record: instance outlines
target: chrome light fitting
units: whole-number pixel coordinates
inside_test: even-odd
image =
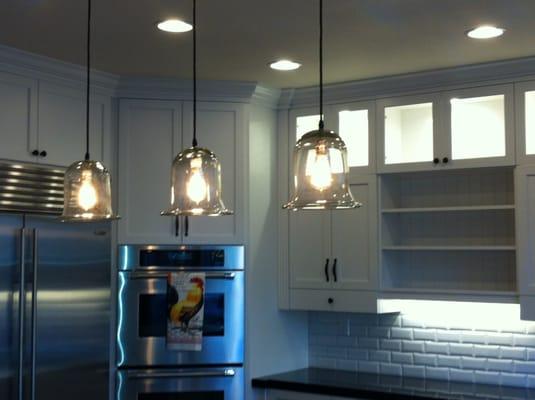
[[[91,0],[88,0],[87,21],[87,69],[86,92],[86,153],[83,161],[78,161],[70,165],[65,173],[64,180],[64,207],[61,220],[67,222],[88,222],[104,220],[111,220],[120,218],[114,214],[112,209],[111,180],[109,170],[99,161],[91,160],[89,152],[89,131],[90,83],[90,62],[91,28]]]
[[[360,207],[361,203],[355,201],[351,193],[347,178],[348,170],[346,145],[339,135],[334,132],[324,128],[323,113],[323,0],[319,0],[319,76],[320,114],[319,129],[311,131],[303,135],[295,145],[293,155],[294,193],[293,198],[282,208],[292,210],[316,210],[349,209]]]
[[[177,215],[194,216],[204,215],[209,216],[230,215],[234,213],[227,209],[222,201],[221,166],[215,154],[211,151],[205,148],[198,147],[196,131],[197,125],[197,69],[196,36],[197,27],[196,22],[196,0],[193,0],[193,139],[191,147],[180,152],[173,161],[171,173],[171,208],[161,213],[161,215],[179,216]]]

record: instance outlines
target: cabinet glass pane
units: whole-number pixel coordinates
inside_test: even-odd
[[[525,92],[525,120],[526,150],[526,154],[535,154],[535,91]]]
[[[485,158],[490,157],[502,157],[506,155],[506,145],[504,107],[504,95],[496,95],[474,98],[457,99],[455,98],[450,100],[451,106],[451,120],[452,158],[455,160]]]
[[[368,142],[369,138],[368,123],[368,110],[356,110],[354,111],[343,111],[339,112],[339,134],[346,144],[348,152],[348,163],[349,167],[367,166],[369,163],[369,146]]]
[[[318,129],[319,119],[319,114],[317,115],[301,116],[296,118],[296,142],[306,133],[310,131]]]
[[[418,104],[390,107],[385,107],[385,164],[395,164],[421,162],[432,161],[433,157],[433,103]]]

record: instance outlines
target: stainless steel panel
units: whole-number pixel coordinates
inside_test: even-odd
[[[24,303],[19,300],[24,299],[24,264],[22,256],[23,247],[22,217],[14,216],[0,216],[0,399],[18,400],[19,392],[19,373],[21,385],[23,375],[19,368],[20,360],[24,354],[23,341],[23,330],[19,329],[23,326]]]
[[[60,168],[33,164],[20,163],[4,161],[0,160],[0,210],[14,212],[22,212],[42,214],[61,214],[63,207],[63,185],[64,169]]]
[[[120,271],[119,276],[119,287],[117,345],[117,363],[118,367],[145,366],[167,366],[209,364],[243,364],[244,340],[244,272],[220,273],[213,271],[207,272],[206,288],[205,295],[218,294],[224,296],[224,336],[203,336],[202,352],[189,351],[176,351],[167,349],[165,335],[142,337],[140,333],[140,303],[142,296],[151,295],[158,295],[165,296],[167,292],[167,274],[160,272],[151,272],[143,271],[142,275],[137,271]]]
[[[29,322],[29,337],[34,339],[32,357],[35,368],[33,377],[35,382],[32,391],[36,400],[63,399],[91,400],[108,398],[108,380],[110,297],[110,246],[109,223],[63,224],[48,218],[32,218],[27,220],[27,227],[36,230],[35,258],[34,275],[36,285],[30,289],[37,296],[32,301],[35,306],[31,315],[34,323]]]
[[[140,270],[140,251],[174,251],[178,252],[185,251],[209,251],[216,250],[224,253],[224,265],[217,267],[210,267],[210,269],[227,270],[244,270],[244,246],[238,245],[215,246],[207,245],[164,245],[160,246],[154,245],[120,245],[118,253],[118,266],[119,270]],[[193,267],[172,266],[173,270],[190,269],[207,269],[207,265],[197,265]],[[153,265],[151,266],[144,266],[143,269],[151,270],[153,269],[172,269],[166,265]]]
[[[183,400],[187,399],[198,400],[203,399],[226,400],[243,400],[244,384],[244,374],[242,368],[234,367],[209,368],[211,369],[201,368],[195,369],[125,370],[119,371],[117,375],[117,400],[133,400],[170,399]]]

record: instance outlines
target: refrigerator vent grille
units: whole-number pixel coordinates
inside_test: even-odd
[[[63,182],[65,170],[59,167],[53,167],[31,164],[27,164],[0,160],[0,211],[21,212],[35,214],[61,214],[63,209],[63,199],[64,195]]]

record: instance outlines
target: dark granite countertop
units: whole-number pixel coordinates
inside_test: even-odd
[[[422,379],[369,374],[318,368],[308,368],[275,375],[252,379],[252,386],[256,388],[262,388],[283,390],[360,399],[377,400],[440,399],[444,400],[457,399],[506,399],[510,400],[535,399],[535,389],[528,389],[490,385],[473,384]]]

